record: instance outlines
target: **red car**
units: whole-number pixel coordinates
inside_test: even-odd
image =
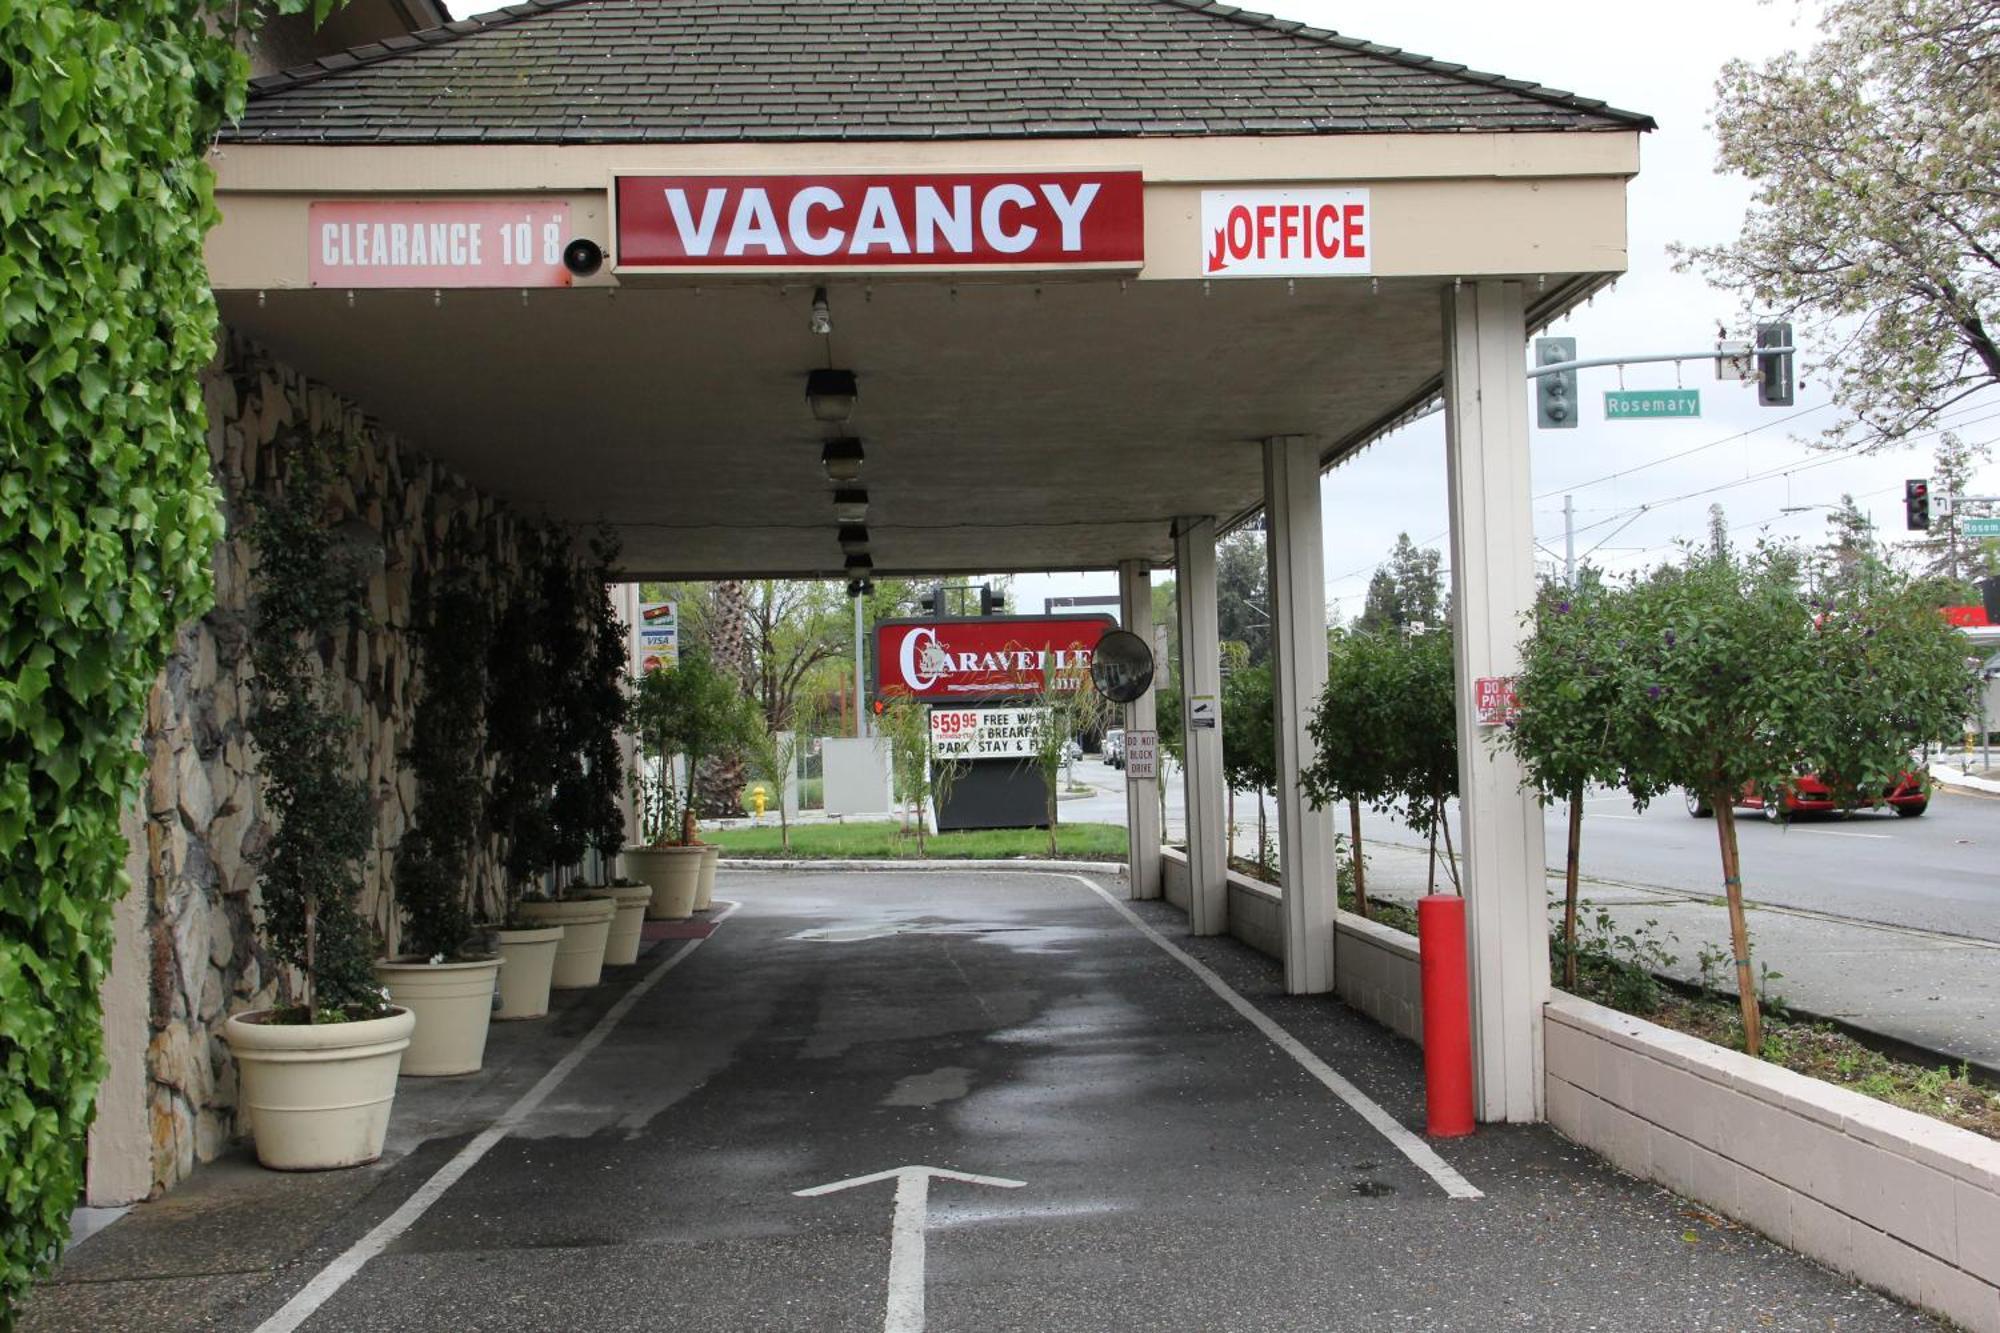
[[[1762,811],[1767,818],[1775,820],[1803,813],[1838,813],[1847,809],[1816,775],[1808,774],[1796,778],[1774,793],[1766,793],[1746,784],[1734,804],[1738,807]],[[1919,774],[1904,771],[1878,795],[1862,796],[1855,808],[1889,807],[1900,817],[1920,817],[1928,807],[1929,791],[1927,780]],[[1687,813],[1696,818],[1712,817],[1714,810],[1690,791],[1686,796]]]

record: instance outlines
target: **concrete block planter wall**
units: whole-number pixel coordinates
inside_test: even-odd
[[[1545,1009],[1549,1119],[1557,1129],[1635,1175],[1656,1181],[1821,1262],[1981,1333],[2000,1333],[2000,1143],[1575,997],[1560,994]]]

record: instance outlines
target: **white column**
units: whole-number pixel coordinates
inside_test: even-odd
[[[1467,281],[1444,292],[1448,471],[1464,890],[1467,898],[1475,1075],[1479,1115],[1485,1121],[1538,1121],[1544,1116],[1543,1007],[1550,990],[1542,815],[1516,760],[1491,746],[1474,719],[1474,683],[1478,678],[1511,675],[1518,669],[1522,616],[1532,605],[1535,583],[1522,287],[1517,282]]]
[[[1307,728],[1326,683],[1328,654],[1317,442],[1307,437],[1287,436],[1264,441],[1265,494],[1273,652],[1280,864],[1283,885],[1285,982],[1289,994],[1331,991],[1334,981],[1334,927],[1337,902],[1332,812],[1313,808],[1300,781],[1317,754]]]
[[[1186,759],[1183,775],[1191,888],[1189,912],[1191,930],[1197,935],[1216,935],[1226,932],[1226,832],[1223,825],[1225,784],[1222,760],[1215,520],[1211,517],[1183,517],[1175,523],[1176,598],[1179,627],[1182,722]],[[1194,716],[1197,701],[1203,702],[1209,726],[1196,727]]]
[[[93,1206],[127,1205],[147,1198],[153,1182],[146,1063],[150,994],[146,918],[151,891],[148,872],[146,820],[134,801],[121,810],[120,829],[126,840],[129,889],[112,907],[113,944],[110,968],[100,988],[106,1071],[98,1092],[96,1114],[87,1138],[87,1203]]]
[[[1128,845],[1128,895],[1136,900],[1161,897],[1160,850],[1162,836],[1157,778],[1132,778],[1129,763],[1126,770]],[[1119,562],[1121,624],[1150,644],[1152,640],[1152,610],[1149,566],[1145,561],[1129,560]],[[1157,731],[1155,691],[1150,690],[1136,702],[1124,707],[1124,727],[1128,735],[1136,731]]]

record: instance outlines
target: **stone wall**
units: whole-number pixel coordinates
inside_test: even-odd
[[[187,626],[150,699],[144,743],[150,767],[144,805],[146,944],[150,960],[146,1088],[155,1193],[173,1184],[222,1150],[237,1131],[235,1070],[220,1028],[229,1013],[291,1000],[291,977],[280,975],[254,932],[260,894],[254,858],[271,833],[245,720],[250,708],[249,603],[254,557],[242,533],[257,497],[273,484],[283,453],[309,439],[338,446],[347,459],[328,521],[365,550],[379,540],[383,554],[367,585],[369,624],[335,634],[328,660],[354,727],[354,771],[367,773],[377,812],[373,848],[365,866],[363,911],[392,946],[395,925],[389,872],[415,798],[414,784],[402,762],[416,692],[411,625],[413,599],[453,535],[476,550],[497,596],[509,577],[520,525],[513,516],[451,471],[416,454],[343,400],[241,340],[231,340],[206,381],[210,452],[226,501],[229,533],[215,552],[216,606],[204,619]],[[487,846],[475,871],[478,891],[491,896],[501,876],[496,851]]]

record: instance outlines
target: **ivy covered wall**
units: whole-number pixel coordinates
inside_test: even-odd
[[[220,1028],[228,1013],[293,998],[256,940],[253,924],[259,890],[253,857],[270,832],[245,723],[251,686],[247,615],[255,559],[243,534],[255,497],[270,489],[288,454],[313,446],[345,459],[325,520],[345,541],[359,544],[370,567],[367,624],[330,627],[320,652],[356,725],[352,739],[354,771],[366,774],[375,803],[374,840],[366,865],[364,912],[393,945],[391,870],[417,794],[404,757],[419,683],[413,670],[412,612],[422,584],[446,557],[471,560],[496,603],[508,586],[523,525],[508,510],[368,420],[356,407],[241,340],[231,340],[204,382],[210,452],[229,530],[215,550],[215,608],[183,630],[148,702],[145,735],[145,939],[150,961],[146,1074],[153,1188],[164,1190],[222,1150],[237,1133],[235,1069]],[[476,858],[475,882],[489,901],[501,870],[490,841]]]

